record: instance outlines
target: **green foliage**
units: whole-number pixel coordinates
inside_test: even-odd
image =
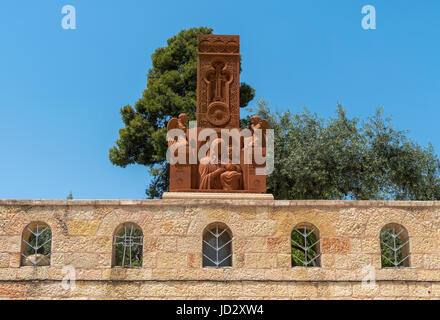
[[[167,148],[166,135],[166,124],[171,117],[176,117],[183,112],[187,114],[189,120],[195,120],[197,77],[197,38],[199,34],[210,34],[214,30],[204,27],[183,30],[167,41],[167,46],[158,48],[151,57],[152,61],[152,68],[148,70],[147,87],[142,96],[133,106],[129,105],[124,106],[120,111],[124,125],[119,131],[119,137],[115,146],[109,150],[109,159],[113,164],[124,167],[130,164],[141,164],[149,167],[153,180],[146,192],[150,198],[158,197],[168,189],[169,172],[166,162],[166,152]],[[255,95],[255,89],[244,83],[240,84],[240,106],[244,108]]]
[[[296,114],[289,112],[271,112],[265,100],[260,100],[255,111],[263,118],[268,119],[274,131],[275,147],[274,171],[267,179],[268,192],[273,193],[276,199],[385,199],[408,200],[433,200],[440,199],[440,162],[431,145],[425,148],[408,138],[405,131],[398,131],[393,128],[390,118],[383,118],[383,110],[379,109],[376,114],[361,122],[359,118],[349,119],[341,104],[338,105],[335,117],[325,120],[305,110]]]
[[[73,199],[73,195],[71,190],[70,192],[66,198],[68,200],[72,200]]]
[[[115,251],[114,262],[115,266],[128,267],[142,267],[142,262],[143,258],[142,253],[143,248],[142,244],[142,240],[143,236],[141,230],[135,228],[131,229],[122,228],[117,235],[117,241],[115,245]]]
[[[318,266],[318,258],[314,259],[318,253],[317,250],[318,246],[316,242],[317,238],[315,234],[308,229],[304,229],[300,228],[299,233],[295,230],[292,231],[291,236],[292,246],[291,250],[292,260],[292,266],[298,266],[313,267]],[[300,232],[308,234],[305,238]],[[305,251],[304,248],[309,248]]]
[[[240,107],[246,107],[251,100],[255,97],[255,89],[245,83],[241,83],[240,86]]]
[[[38,229],[35,227],[32,228],[32,232],[29,233],[29,237],[25,240],[29,243],[25,250],[25,255],[28,256],[35,254],[41,254],[46,256],[51,253],[51,241],[52,235],[50,227],[45,227],[40,225]]]
[[[403,262],[401,262],[403,258],[403,250],[401,249],[395,252],[390,248],[398,248],[402,245],[402,241],[400,235],[394,238],[391,234],[392,230],[388,229],[383,229],[380,234],[381,248],[381,263],[382,267],[395,267],[394,262],[397,264],[399,262],[401,263],[397,266],[403,266]]]

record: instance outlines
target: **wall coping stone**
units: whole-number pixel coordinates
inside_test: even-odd
[[[120,199],[85,199],[63,200],[41,199],[0,199],[0,206],[196,206],[225,205],[238,206],[295,207],[343,207],[347,208],[356,207],[381,207],[404,208],[427,208],[440,207],[440,201],[394,201],[372,200],[272,200],[212,199],[146,199],[142,200]]]
[[[162,199],[187,199],[204,200],[208,199],[229,200],[274,200],[273,194],[251,193],[229,193],[199,192],[165,192],[162,197]]]

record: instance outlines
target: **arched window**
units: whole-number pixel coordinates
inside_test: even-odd
[[[380,233],[381,251],[381,258],[382,268],[392,267],[396,268],[401,267],[410,267],[410,262],[409,258],[410,254],[409,249],[409,238],[407,230],[401,225],[392,223],[383,227]]]
[[[116,228],[113,239],[113,266],[119,267],[132,268],[142,267],[143,239],[143,234],[140,227],[133,223],[128,222],[122,224]]]
[[[221,223],[217,222],[210,225],[205,229],[203,236],[203,267],[214,267],[218,268],[223,267],[232,267],[232,239],[233,241],[232,233],[228,227]]]
[[[320,245],[319,231],[316,227],[311,224],[305,223],[301,223],[295,227],[292,231],[291,236],[291,246],[292,266],[315,267],[320,267]]]
[[[25,228],[22,235],[21,258],[21,266],[50,266],[51,245],[52,235],[50,227],[46,223],[40,222],[33,222],[28,225]]]

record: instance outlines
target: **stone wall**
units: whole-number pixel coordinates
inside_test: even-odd
[[[438,299],[440,295],[440,202],[330,201],[211,200],[0,200],[0,298],[42,298],[146,298],[235,298],[279,299],[304,298],[324,299],[333,298],[372,298],[383,299],[406,298],[427,298]],[[112,237],[116,228],[123,222],[134,222],[142,228],[144,239],[142,269],[112,268]],[[222,222],[231,229],[233,236],[233,267],[220,269],[202,268],[202,235],[206,226],[214,222]],[[52,231],[52,253],[50,266],[20,266],[22,232],[27,225],[35,220],[47,223]],[[311,223],[319,229],[321,241],[321,268],[291,267],[290,236],[293,227],[302,222]],[[399,223],[407,229],[410,241],[410,267],[397,269],[381,268],[379,232],[387,223]],[[63,289],[62,282],[67,264],[74,266],[76,271],[76,289]],[[366,272],[362,269],[369,264],[375,268],[377,284],[366,287],[361,284]]]

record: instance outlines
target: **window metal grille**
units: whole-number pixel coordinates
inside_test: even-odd
[[[114,266],[118,266],[122,267],[131,268],[142,267],[143,237],[142,231],[134,224],[132,223],[124,223],[119,229],[114,236],[113,242],[114,256]]]
[[[52,235],[50,227],[46,224],[37,222],[38,223],[32,223],[27,226],[23,232],[22,243],[22,265],[27,266],[45,266],[50,265],[51,245]]]
[[[292,260],[292,266],[315,267],[320,267],[320,254],[319,245],[320,241],[319,236],[317,230],[314,226],[309,226],[305,223],[298,226],[292,231],[291,236],[292,252],[291,250]]]
[[[384,227],[381,231],[380,235],[381,247],[381,253],[382,267],[392,267],[396,268],[403,267],[409,267],[409,242],[408,235],[406,229],[399,225],[392,225]]]
[[[218,223],[215,223],[215,225],[209,228],[204,232],[203,239],[203,267],[216,267],[216,268],[232,266],[232,243],[233,237],[230,235],[232,234],[229,228]]]

